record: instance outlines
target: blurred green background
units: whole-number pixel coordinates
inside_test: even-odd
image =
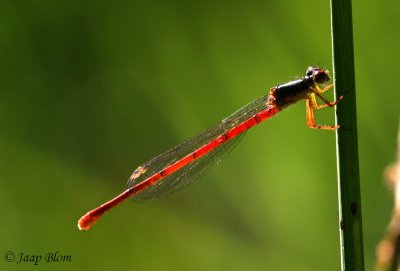
[[[298,104],[251,130],[233,152],[195,184],[151,205],[126,203],[106,215],[88,232],[80,232],[75,225],[79,217],[91,209],[120,193],[132,171],[140,164],[212,125],[252,100],[266,93],[271,86],[302,76],[308,65],[323,64],[331,70],[329,1],[148,1],[36,1],[2,0],[0,11],[0,199],[1,212],[0,245],[2,255],[8,251],[30,255],[44,255],[55,252],[72,257],[70,263],[39,263],[42,270],[340,270],[335,149],[335,133],[306,129],[304,103]],[[384,184],[382,174],[385,167],[395,159],[396,137],[399,121],[399,89],[397,85],[400,38],[398,9],[400,5],[397,1],[354,1],[353,5],[362,201],[365,255],[367,271],[373,268],[375,248],[389,220],[393,202],[392,193]],[[31,263],[7,263],[3,258],[0,262],[0,270],[30,270],[36,267]],[[318,123],[333,124],[333,110],[327,109],[317,113]]]

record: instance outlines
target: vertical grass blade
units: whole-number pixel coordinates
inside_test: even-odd
[[[356,109],[355,80],[353,43],[352,24],[352,15],[351,0],[331,0],[331,14],[332,36],[333,58],[333,70],[335,89],[335,97],[337,98],[344,94],[344,99],[336,106],[336,122],[342,126],[336,133],[337,143],[338,187],[339,205],[340,233],[341,261],[342,270],[355,271],[364,270],[362,223],[358,151]]]

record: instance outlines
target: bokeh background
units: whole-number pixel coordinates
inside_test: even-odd
[[[54,252],[72,257],[70,263],[39,263],[41,270],[340,270],[335,149],[335,133],[306,129],[304,104],[298,104],[251,130],[233,152],[193,185],[151,205],[126,203],[106,215],[88,232],[80,232],[76,226],[77,219],[89,210],[120,193],[132,171],[140,164],[212,125],[252,100],[266,93],[271,86],[302,76],[308,64],[322,64],[331,69],[331,50],[329,1],[148,1],[36,1],[2,0],[0,11],[0,251],[44,256]],[[383,182],[383,169],[395,159],[396,138],[399,122],[398,50],[400,46],[398,1],[353,1],[353,12],[364,240],[367,271],[373,268],[375,248],[389,220],[393,202],[392,195]],[[31,263],[8,263],[1,257],[0,270],[29,270],[38,268]],[[334,123],[333,111],[328,109],[317,113],[319,123]]]

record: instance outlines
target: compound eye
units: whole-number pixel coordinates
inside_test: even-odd
[[[330,80],[330,79],[327,73],[323,71],[318,71],[314,74],[313,78],[316,83],[321,84],[326,82]]]

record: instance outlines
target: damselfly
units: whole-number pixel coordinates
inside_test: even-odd
[[[228,117],[215,126],[171,149],[138,167],[129,178],[128,187],[125,191],[116,197],[84,215],[78,222],[79,229],[88,230],[102,215],[128,198],[138,201],[144,201],[154,199],[182,188],[193,182],[203,172],[205,168],[220,161],[224,155],[232,149],[247,130],[259,123],[273,116],[290,105],[302,99],[306,99],[306,121],[309,128],[328,130],[336,130],[340,125],[316,125],[313,109],[319,109],[336,105],[344,96],[339,97],[335,102],[330,102],[321,95],[331,88],[333,84],[326,85],[330,79],[328,70],[318,67],[309,67],[304,77],[284,84],[272,87],[267,94],[251,102]],[[316,96],[322,100],[324,104],[318,105]]]

